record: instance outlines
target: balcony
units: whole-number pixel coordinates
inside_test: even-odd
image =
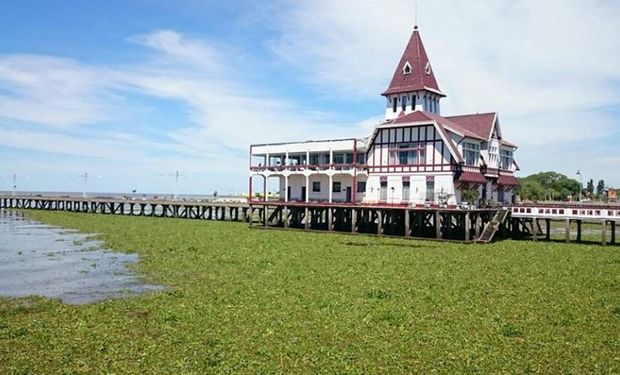
[[[367,170],[367,165],[359,163],[347,163],[345,164],[320,164],[316,165],[312,164],[280,165],[275,165],[265,166],[259,165],[250,167],[251,172],[263,172],[267,171],[274,172],[282,172],[287,171],[294,172],[313,171],[317,172],[324,171],[347,171],[356,169],[364,171]]]

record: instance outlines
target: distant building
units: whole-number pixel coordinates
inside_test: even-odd
[[[497,113],[442,116],[440,101],[446,96],[440,89],[416,25],[387,90],[382,94],[386,99],[385,120],[374,127],[372,134],[364,138],[251,145],[250,150],[250,197],[254,178],[262,178],[263,186],[261,196],[267,198],[268,179],[279,179],[279,199],[283,201],[411,205],[458,205],[465,201],[464,196],[478,203],[483,200],[490,200],[501,204],[512,202],[512,189],[519,183],[513,175],[519,169],[513,155],[518,147],[505,139]]]

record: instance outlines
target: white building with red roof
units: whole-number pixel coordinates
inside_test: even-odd
[[[441,91],[416,26],[397,67],[387,90],[382,94],[387,100],[384,122],[376,125],[370,137],[339,140],[331,140],[254,145],[250,146],[250,197],[257,196],[252,190],[257,178],[262,180],[262,188],[258,195],[263,199],[269,199],[267,192],[270,179],[277,179],[279,183],[278,199],[283,201],[337,203],[412,205],[440,205],[455,206],[463,203],[478,204],[485,201],[506,204],[512,202],[512,189],[519,184],[513,174],[519,169],[513,157],[517,147],[504,138],[497,113],[442,116],[440,100],[447,96]]]

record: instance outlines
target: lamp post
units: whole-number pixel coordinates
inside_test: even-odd
[[[576,174],[579,176],[580,180],[579,200],[580,205],[582,201],[583,182],[582,184],[582,175],[579,169]]]

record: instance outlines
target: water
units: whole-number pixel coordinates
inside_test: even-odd
[[[114,253],[103,248],[101,241],[89,240],[88,236],[74,231],[53,227],[25,218],[18,213],[6,210],[0,210],[0,296],[11,297],[20,297],[37,295],[61,300],[66,303],[75,304],[91,303],[112,298],[119,298],[162,289],[162,286],[148,285],[140,281],[127,266],[138,261],[138,254]]]
[[[87,198],[99,199],[103,198],[110,199],[117,199],[140,200],[145,199],[173,200],[172,194],[140,193],[121,193],[99,192],[87,192]],[[245,201],[245,196],[242,194],[219,194],[215,196],[212,194],[179,194],[176,200],[185,201],[189,201],[206,202],[219,200],[220,201]],[[77,192],[51,192],[29,191],[19,191],[14,194],[20,196],[62,197],[79,198],[83,198],[83,193]],[[10,191],[0,191],[0,195],[10,196],[14,193]]]

